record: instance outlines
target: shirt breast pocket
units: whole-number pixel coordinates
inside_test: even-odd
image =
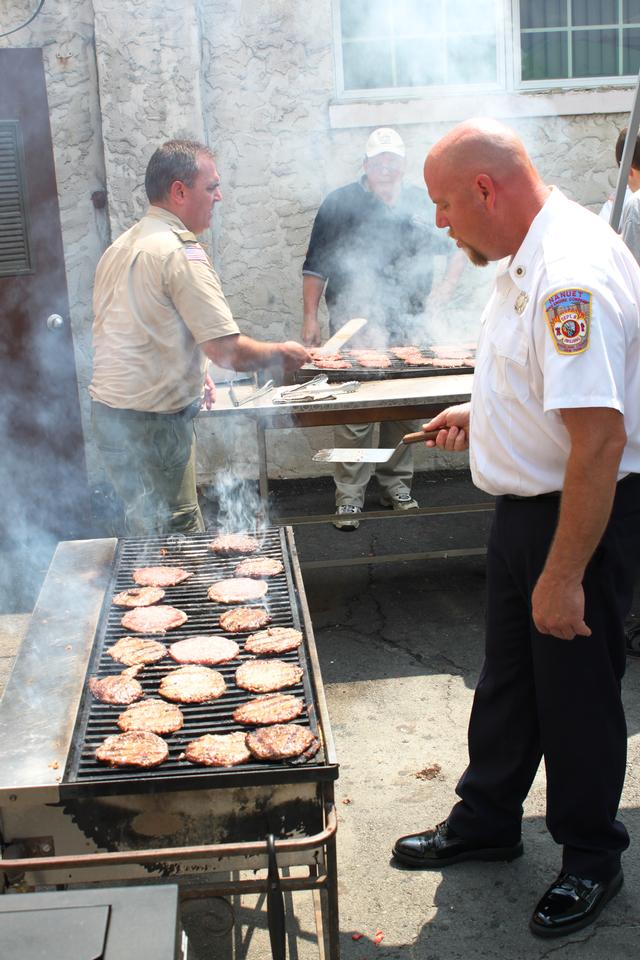
[[[493,362],[491,368],[490,379],[492,391],[502,398],[526,402],[529,396],[528,360],[529,354],[529,348],[528,339],[524,330],[519,327],[514,327],[505,331],[501,330],[499,336],[492,337],[492,346]]]

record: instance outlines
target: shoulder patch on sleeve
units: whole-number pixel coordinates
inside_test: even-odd
[[[185,246],[183,249],[186,258],[191,261],[197,261],[205,263],[209,265],[209,261],[205,251],[200,245],[195,245],[193,246]]]
[[[548,328],[556,350],[560,355],[575,355],[588,350],[593,296],[592,292],[581,288],[564,288],[549,295],[544,301],[543,307]]]

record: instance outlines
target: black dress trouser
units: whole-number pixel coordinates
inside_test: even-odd
[[[625,774],[627,732],[619,685],[625,669],[624,621],[631,606],[636,565],[640,547],[640,475],[631,475],[618,483],[610,522],[584,576],[585,620],[593,635],[568,641],[537,632],[531,617],[531,595],[545,561],[557,522],[559,497],[518,499],[498,498],[487,555],[487,611],[485,660],[477,686],[469,726],[469,765],[456,787],[460,802],[455,805],[448,821],[458,835],[500,845],[514,844],[521,834],[522,805],[543,756],[547,779],[547,826],[555,841],[563,846],[563,870],[590,879],[607,879],[618,872],[621,854],[629,844],[628,832],[616,816]]]

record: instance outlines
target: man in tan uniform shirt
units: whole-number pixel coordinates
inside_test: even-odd
[[[290,372],[308,360],[306,349],[296,342],[273,343],[256,341],[241,334],[226,301],[217,276],[196,235],[208,227],[215,204],[221,199],[220,182],[212,152],[205,146],[193,141],[178,140],[166,143],[153,154],[146,171],[145,186],[150,206],[144,217],[110,246],[98,264],[94,292],[94,370],[89,390],[92,400],[92,423],[96,441],[114,487],[125,504],[125,533],[130,536],[154,536],[174,531],[197,532],[204,529],[196,495],[194,419],[201,405],[208,359],[223,367],[244,370],[278,366]]]

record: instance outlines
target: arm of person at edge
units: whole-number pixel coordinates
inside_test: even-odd
[[[608,408],[578,408],[559,411],[569,435],[571,447],[566,469],[557,528],[545,565],[532,594],[532,617],[539,632],[570,640],[577,636],[591,636],[591,631],[584,620],[584,595],[582,582],[585,570],[602,536],[609,518],[614,497],[619,465],[626,440],[623,417],[618,411]],[[423,430],[441,429],[435,441],[427,441],[427,446],[436,446],[449,452],[460,452],[468,448],[469,414],[470,404],[462,404],[444,410],[423,426]],[[589,498],[584,497],[585,490],[589,490]]]
[[[323,277],[306,274],[303,277],[303,322],[301,336],[303,343],[307,346],[315,347],[321,345],[321,332],[317,314],[320,301],[326,281]]]
[[[571,448],[566,468],[557,527],[546,562],[532,595],[532,617],[539,632],[568,640],[578,636],[590,636],[592,632],[584,620],[584,594],[582,582],[586,567],[601,539],[609,519],[615,493],[619,465],[626,441],[623,415],[613,408],[578,408],[559,411],[569,435]]]
[[[625,243],[632,253],[636,260],[640,263],[640,206],[635,193],[632,199],[623,211],[620,228],[620,232]]]
[[[210,360],[224,368],[245,371],[267,368],[279,368],[286,372],[293,372],[311,359],[307,351],[301,344],[294,341],[278,342],[270,342],[258,341],[242,334],[231,334],[202,342],[200,346]]]

